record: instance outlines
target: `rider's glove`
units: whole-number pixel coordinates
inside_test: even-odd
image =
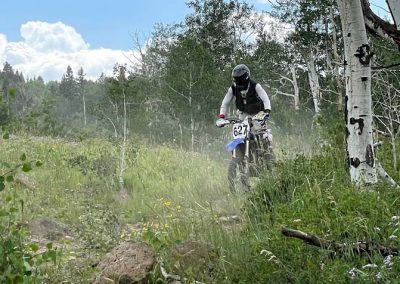
[[[225,123],[225,119],[224,118],[220,118],[216,121],[215,125],[220,128],[223,127],[224,127]]]
[[[224,114],[220,114],[219,113],[218,118],[223,119],[225,119],[225,115]]]
[[[260,121],[264,121],[268,119],[269,116],[267,112],[263,111],[259,111],[253,118],[256,120]]]

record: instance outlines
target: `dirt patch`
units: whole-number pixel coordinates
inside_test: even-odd
[[[19,173],[15,175],[14,179],[15,183],[22,185],[22,186],[27,188],[31,190],[35,190],[37,187],[37,182],[32,178],[22,173]]]
[[[28,226],[32,236],[49,240],[54,241],[58,241],[62,239],[67,239],[71,238],[72,232],[67,226],[56,221],[46,218],[41,219],[33,220]]]
[[[209,245],[199,241],[194,240],[190,240],[180,244],[176,245],[171,251],[171,256],[174,260],[175,264],[173,273],[183,276],[183,275],[190,277],[197,277],[201,275],[211,275],[213,267],[218,258],[218,252]],[[184,275],[189,272],[192,275]]]
[[[133,242],[125,242],[115,248],[105,256],[105,257],[98,265],[98,267],[101,271],[95,282],[96,284],[115,283],[127,283],[144,284],[149,282],[149,276],[155,264],[155,254],[151,248],[146,243],[140,242],[135,243]]]

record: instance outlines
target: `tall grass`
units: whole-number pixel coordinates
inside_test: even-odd
[[[299,240],[285,237],[281,233],[282,227],[288,227],[341,243],[366,240],[385,245],[399,246],[399,225],[395,216],[400,216],[397,192],[383,184],[364,190],[351,186],[348,178],[345,153],[340,147],[322,146],[315,155],[280,152],[276,167],[262,176],[249,195],[230,195],[226,180],[226,161],[207,155],[178,150],[168,146],[152,146],[137,142],[130,144],[128,154],[128,167],[124,175],[126,192],[121,192],[117,179],[119,160],[119,143],[102,140],[87,140],[77,143],[51,139],[33,139],[27,137],[0,142],[2,161],[16,162],[23,151],[31,159],[43,161],[43,166],[27,174],[36,184],[36,189],[30,191],[17,184],[12,190],[13,194],[24,200],[24,222],[43,216],[53,218],[68,225],[75,232],[74,239],[80,245],[65,248],[66,258],[48,274],[48,283],[67,281],[74,283],[91,283],[96,272],[90,268],[90,263],[123,240],[144,240],[150,243],[167,269],[189,279],[215,283],[396,283],[399,270],[399,262],[396,256],[389,262],[377,254],[366,257],[349,252],[343,255],[336,255],[329,251],[308,245]],[[188,240],[200,241],[210,246],[210,256],[206,262],[185,266],[170,254],[172,247]],[[241,220],[225,222],[219,217],[236,216]],[[369,263],[376,264],[375,268],[364,267]],[[161,275],[156,270],[154,279]]]

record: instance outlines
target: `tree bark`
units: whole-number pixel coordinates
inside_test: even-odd
[[[338,101],[338,110],[342,111],[343,109],[343,82],[342,82],[339,69],[343,61],[338,51],[337,29],[334,14],[334,9],[332,6],[330,9],[329,16],[331,24],[332,36],[332,47],[333,53],[334,67],[333,72],[339,92],[338,98],[337,103]]]
[[[126,99],[125,90],[122,90],[123,96],[123,106],[124,110],[123,125],[123,134],[121,146],[120,168],[119,178],[120,190],[124,190],[125,187],[124,180],[123,176],[126,169],[126,158],[127,138],[127,116]]]
[[[392,24],[382,19],[374,13],[370,7],[369,0],[361,0],[362,8],[364,16],[365,24],[369,31],[374,35],[390,40],[400,48],[400,31],[398,26]],[[388,2],[389,6],[394,8],[396,11],[396,15],[399,13],[397,9],[399,8],[398,0],[392,0],[393,4],[390,6],[390,3]],[[393,10],[391,10],[392,15],[395,20],[395,14],[393,14]],[[344,0],[337,0],[342,1]],[[396,22],[399,23],[399,21]]]
[[[282,87],[285,87],[286,83],[284,82],[288,82],[292,85],[293,89],[293,95],[292,93],[288,93],[281,91],[278,89],[275,91],[277,95],[281,95],[293,98],[293,105],[295,110],[299,110],[300,108],[300,99],[299,95],[300,93],[300,89],[297,80],[296,68],[295,64],[290,64],[289,68],[290,70],[291,76],[291,80],[290,78],[280,74],[279,73],[280,79],[279,81]],[[272,89],[274,87],[268,86]],[[267,81],[263,83],[267,84]]]
[[[375,184],[377,181],[377,173],[374,160],[374,152],[372,132],[372,109],[371,86],[371,67],[370,63],[371,55],[368,43],[362,9],[360,1],[337,0],[341,17],[341,21],[345,51],[345,71],[346,93],[346,109],[345,114],[347,138],[346,139],[351,181],[359,185]]]
[[[310,54],[306,56],[308,72],[308,75],[310,87],[314,104],[314,110],[316,115],[320,113],[320,106],[321,96],[320,89],[319,80],[315,65],[315,57],[311,48],[311,50]]]
[[[352,253],[370,256],[370,255],[375,252],[385,257],[390,255],[397,256],[399,255],[399,249],[394,247],[386,246],[381,245],[371,241],[358,241],[351,243],[340,243],[333,241],[323,239],[316,236],[305,233],[301,231],[287,228],[282,228],[282,234],[288,237],[292,237],[297,238],[302,240],[306,243],[324,249],[329,250],[336,253],[340,255],[344,255],[350,253]]]
[[[400,32],[400,2],[397,0],[386,0],[387,3],[394,21],[397,28],[397,30],[399,30]]]
[[[299,88],[297,80],[296,69],[294,65],[295,64],[291,64],[290,66],[290,70],[292,75],[292,81],[294,93],[294,106],[295,110],[299,110],[300,108],[299,92]]]
[[[82,94],[83,106],[83,110],[84,122],[84,126],[88,125],[87,124],[86,109],[86,103],[85,96],[86,95]]]

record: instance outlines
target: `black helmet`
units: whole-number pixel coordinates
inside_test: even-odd
[[[240,90],[246,90],[248,87],[250,80],[250,69],[244,64],[238,64],[232,71],[232,75],[234,82],[234,86]]]

